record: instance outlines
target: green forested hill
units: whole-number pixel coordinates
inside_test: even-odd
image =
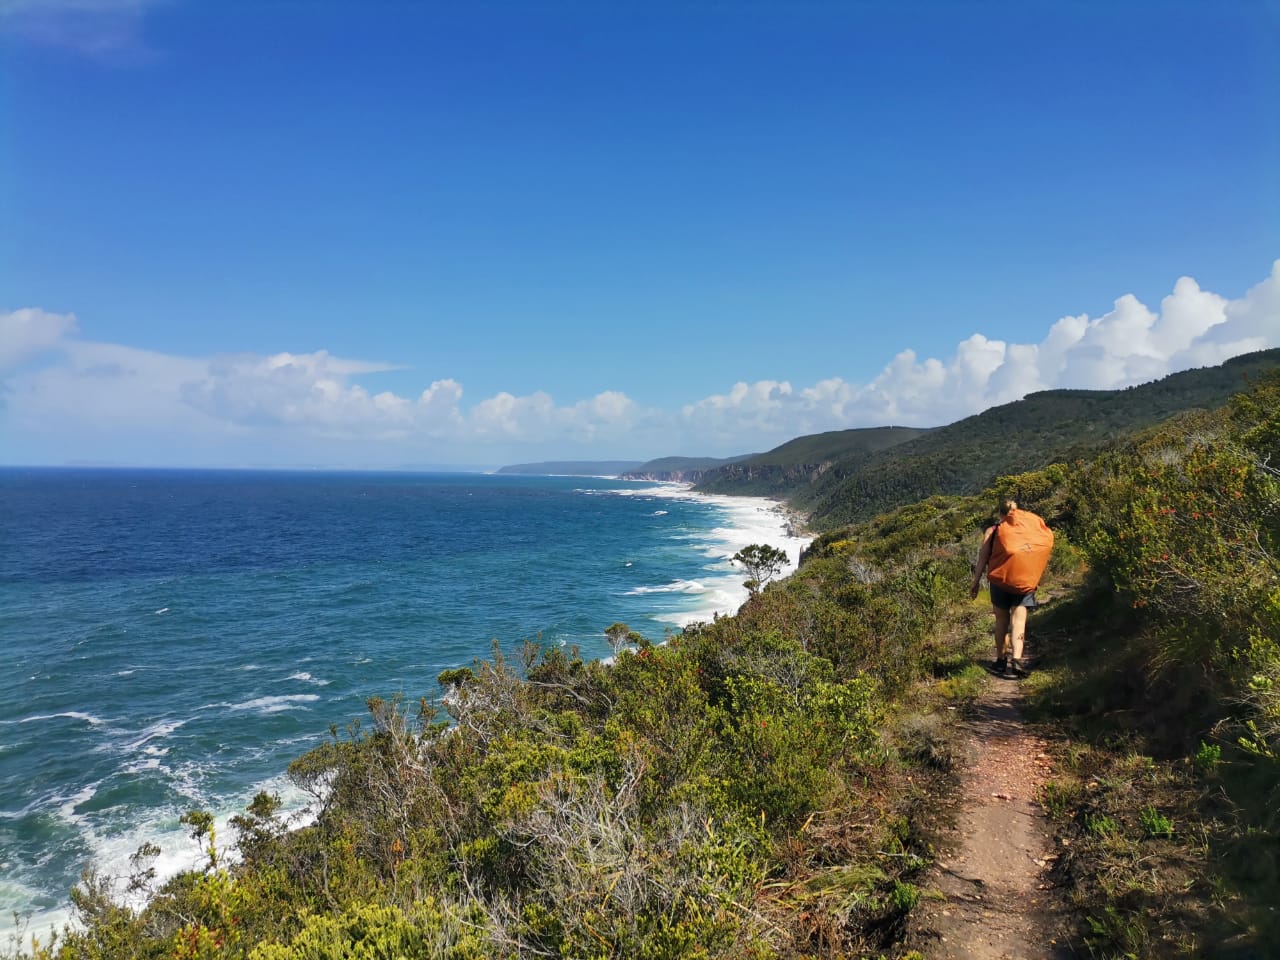
[[[973,493],[987,486],[997,475],[1034,470],[1052,463],[1082,457],[1125,435],[1153,425],[1188,409],[1217,407],[1245,387],[1248,378],[1280,366],[1280,349],[1242,355],[1216,367],[1184,371],[1147,384],[1115,391],[1057,390],[1040,392],[931,431],[916,431],[903,442],[834,456],[821,470],[776,470],[770,460],[786,448],[819,450],[836,445],[825,439],[867,431],[851,431],[800,438],[772,452],[713,473],[699,488],[715,492],[781,496],[811,513],[813,524],[821,530],[869,516],[931,495]]]
[[[747,454],[732,458],[700,458],[673,456],[652,460],[623,473],[624,478],[666,481],[698,482],[708,473],[721,467],[757,455]]]
[[[877,454],[928,432],[924,429],[892,426],[834,431],[794,439],[766,453],[740,459],[710,472],[697,487],[701,491],[762,496],[787,496],[814,483],[836,464],[855,465],[869,462]]]

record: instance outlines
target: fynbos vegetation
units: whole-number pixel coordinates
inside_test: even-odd
[[[1084,940],[1102,956],[1271,956],[1280,937],[1275,896],[1280,882],[1280,498],[1280,377],[1273,377],[1215,414],[1187,414],[1073,472],[1060,497],[1090,571],[1082,592],[1052,615],[1051,670],[1032,699],[1043,717],[1065,725],[1073,740],[1063,747],[1062,774],[1044,799],[1072,845],[1060,868],[1087,922]]]
[[[978,539],[998,497],[1010,495],[1050,520],[1059,535],[1034,633],[1046,666],[1029,682],[1037,714],[1061,732],[1058,772],[1041,799],[1069,844],[1057,872],[1080,910],[1079,946],[1102,956],[1261,955],[1280,933],[1273,911],[1280,853],[1280,380],[1272,380],[1217,414],[1190,414],[1092,460],[1003,477],[978,497],[932,497],[815,539],[798,572],[780,583],[753,573],[757,588],[741,610],[655,646],[619,623],[607,631],[618,653],[611,666],[583,661],[576,653],[528,647],[516,663],[501,654],[439,678],[447,696],[369,701],[369,716],[296,761],[289,774],[317,800],[315,823],[286,830],[274,798],[261,795],[235,822],[237,856],[221,858],[208,814],[187,817],[205,862],[156,888],[142,850],[133,884],[151,895],[139,910],[117,903],[106,880],[89,875],[74,895],[80,924],[34,950],[38,957],[294,960],[347,957],[787,958],[903,955],[902,921],[923,894],[919,886],[953,757],[945,705],[963,705],[985,682],[970,657],[986,647],[984,609],[965,592]]]
[[[136,912],[112,901],[106,884],[90,877],[75,897],[83,925],[37,950],[40,957],[249,957],[259,960],[350,956],[497,957],[796,957],[824,949],[880,949],[914,899],[911,878],[926,860],[912,824],[899,755],[881,729],[891,696],[934,668],[938,616],[955,597],[967,563],[960,547],[925,564],[878,563],[875,583],[851,580],[846,557],[813,560],[802,574],[758,592],[737,617],[720,619],[656,646],[616,624],[619,653],[611,666],[585,662],[574,653],[528,648],[518,663],[501,656],[441,676],[448,697],[412,701],[371,699],[368,718],[295,761],[289,773],[319,804],[315,824],[290,832],[279,820],[276,800],[262,795],[236,822],[238,858],[221,860],[207,813],[190,817],[193,839],[209,852],[202,868],[168,881]]]

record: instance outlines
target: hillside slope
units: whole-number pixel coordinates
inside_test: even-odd
[[[760,496],[786,496],[815,483],[837,464],[847,466],[872,462],[876,455],[912,440],[929,431],[919,428],[891,426],[833,431],[794,439],[766,453],[743,458],[710,471],[697,486],[700,491]]]
[[[649,461],[623,474],[624,479],[649,480],[667,482],[698,483],[709,473],[725,466],[756,455],[748,454],[731,458],[700,458],[673,456],[660,458]]]
[[[698,488],[713,492],[781,496],[811,514],[811,522],[817,529],[828,529],[933,495],[976,493],[999,475],[1039,469],[1051,463],[1079,459],[1128,434],[1156,424],[1184,410],[1215,408],[1247,386],[1248,380],[1280,366],[1280,350],[1267,350],[1234,358],[1219,366],[1181,372],[1141,386],[1109,391],[1071,390],[1043,391],[888,446],[838,456],[820,470],[771,470],[763,463],[757,476],[751,472],[759,457],[711,474]],[[793,441],[783,447],[820,446],[829,433]]]
[[[644,957],[653,960],[812,960],[821,957],[936,955],[944,934],[949,955],[1268,959],[1280,937],[1275,895],[1280,859],[1280,375],[1222,410],[1179,416],[1088,461],[1001,480],[978,495],[932,498],[816,538],[795,574],[756,592],[734,615],[691,626],[659,645],[641,637],[609,663],[583,661],[576,650],[534,645],[441,673],[438,689],[368,700],[369,720],[338,728],[289,766],[290,781],[317,801],[315,819],[295,830],[278,797],[262,791],[229,825],[235,856],[208,810],[182,816],[203,857],[195,868],[157,886],[148,844],[119,883],[89,871],[74,896],[76,923],[28,951],[33,960],[313,960],[318,957]],[[1039,663],[1020,686],[1043,740],[997,745],[1018,723],[1007,713],[957,740],[957,720],[981,717],[991,645],[991,609],[968,590],[976,545],[994,504],[1016,486],[1028,507],[1053,520],[1058,537],[1029,632]],[[1019,869],[938,856],[951,819],[964,829],[977,801],[991,820],[990,840],[964,849],[1020,848]],[[1035,815],[1033,797],[1055,823],[1053,846],[1022,844],[1007,819]],[[964,768],[972,753],[998,778],[975,792]],[[937,919],[972,919],[973,941],[955,937]],[[1033,908],[1051,898],[1074,912],[1038,918]],[[1009,782],[1016,757],[1041,769]]]

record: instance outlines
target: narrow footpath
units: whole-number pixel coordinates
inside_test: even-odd
[[[1067,912],[1060,893],[1048,877],[1056,856],[1051,827],[1036,799],[1052,765],[1044,743],[1028,731],[1021,716],[1019,682],[994,676],[964,724],[963,765],[954,826],[942,839],[937,861],[924,887],[942,894],[945,899],[923,898],[911,918],[908,943],[931,960],[1059,960],[1077,956],[1066,944]]]

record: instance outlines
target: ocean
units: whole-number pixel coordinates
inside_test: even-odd
[[[525,643],[578,647],[589,659],[610,655],[603,629],[620,620],[655,642],[690,623],[733,611],[745,600],[744,573],[727,559],[750,542],[785,548],[794,568],[804,541],[789,536],[784,513],[766,500],[695,495],[687,487],[601,478],[450,474],[4,468],[0,470],[0,939],[14,935],[16,912],[30,934],[67,920],[70,890],[86,867],[122,877],[131,854],[146,841],[160,845],[163,876],[196,863],[197,851],[178,818],[191,808],[210,810],[221,828],[261,790],[278,793],[299,823],[306,819],[304,798],[284,776],[289,762],[359,716],[370,695],[435,696],[437,673]]]

